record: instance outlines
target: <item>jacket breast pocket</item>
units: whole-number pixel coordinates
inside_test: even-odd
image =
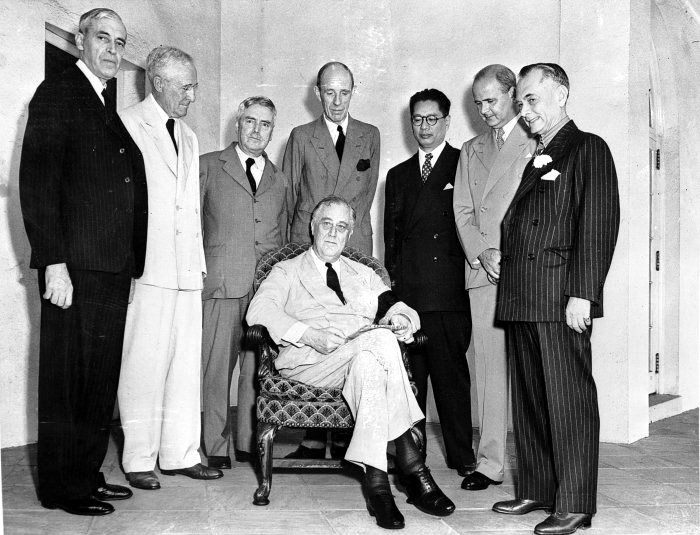
[[[546,253],[544,261],[545,263],[545,267],[551,267],[553,268],[562,266],[568,263],[571,252],[571,246],[565,246],[563,247],[548,247],[544,249]]]

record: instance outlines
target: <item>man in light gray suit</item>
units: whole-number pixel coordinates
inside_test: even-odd
[[[514,102],[516,81],[514,73],[504,65],[489,65],[478,72],[474,79],[472,91],[475,103],[482,118],[490,128],[488,132],[471,139],[463,145],[456,174],[453,202],[458,233],[468,261],[466,279],[471,305],[480,438],[475,471],[465,477],[461,487],[467,490],[482,490],[493,484],[503,482],[508,412],[508,383],[505,334],[503,327],[495,322],[495,314],[501,255],[501,222],[518,186],[524,169],[536,148],[536,141],[525,132]]]
[[[346,200],[357,213],[357,228],[347,244],[367,254],[372,254],[372,229],[370,212],[378,180],[380,152],[380,136],[377,127],[351,118],[348,113],[354,89],[354,76],[347,66],[338,62],[329,62],[319,70],[314,91],[323,108],[323,115],[310,123],[294,128],[291,133],[285,151],[283,169],[294,185],[295,203],[290,241],[305,243],[310,242],[310,216],[314,208],[320,200],[330,195],[336,195]]]
[[[263,254],[286,243],[292,204],[292,191],[290,181],[268,158],[264,151],[272,136],[276,112],[274,104],[266,97],[258,96],[245,99],[239,106],[237,122],[238,141],[223,150],[200,156],[200,181],[202,200],[204,248],[208,272],[203,291],[203,401],[204,407],[203,430],[204,445],[210,466],[231,468],[230,447],[231,423],[229,417],[230,387],[233,370],[240,354],[240,372],[238,387],[237,431],[235,441],[235,456],[238,461],[249,461],[253,449],[255,420],[255,354],[241,347],[244,331],[243,322],[250,298],[256,264]]]

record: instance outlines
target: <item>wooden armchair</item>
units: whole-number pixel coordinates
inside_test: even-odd
[[[263,325],[251,325],[247,332],[247,339],[257,354],[259,390],[256,403],[257,421],[257,443],[261,476],[261,482],[254,494],[254,505],[268,505],[272,478],[272,468],[340,468],[343,461],[331,459],[273,459],[273,441],[278,430],[282,427],[338,429],[353,429],[354,423],[351,412],[344,400],[340,388],[318,387],[284,378],[277,373],[273,363],[279,351]],[[310,244],[290,243],[263,256],[257,265],[253,287],[256,291],[271,269],[277,262],[295,257],[308,249]],[[390,283],[387,271],[378,260],[350,247],[346,247],[342,255],[372,268],[389,287]],[[415,395],[415,390],[405,344],[401,344],[402,356]],[[425,442],[420,430],[413,427],[414,439],[419,447]],[[414,336],[414,344],[421,345],[428,339],[419,330]]]

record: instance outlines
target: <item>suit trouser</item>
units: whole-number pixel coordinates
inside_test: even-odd
[[[503,481],[504,475],[509,402],[508,395],[508,372],[506,352],[506,337],[503,324],[496,324],[495,318],[497,298],[497,286],[490,285],[469,289],[472,323],[472,334],[475,353],[475,369],[480,437],[477,454],[477,471],[495,481]]]
[[[324,356],[316,363],[295,368],[280,370],[281,375],[310,385],[328,387],[342,387],[343,395],[356,422],[344,460],[370,466],[387,471],[387,443],[403,434],[417,422],[424,418],[413,393],[406,372],[398,343],[394,334],[388,330],[378,329],[363,334],[338,348],[334,352]]]
[[[433,387],[433,393],[441,425],[445,447],[447,464],[452,467],[474,464],[475,460],[472,442],[473,435],[471,415],[470,379],[466,355],[470,339],[471,323],[468,311],[452,311],[448,312],[419,312],[422,330],[428,337],[427,347],[409,351],[413,376],[417,389],[417,399],[420,407],[425,413],[429,376]]]
[[[597,474],[599,451],[599,419],[596,388],[591,369],[590,328],[581,334],[569,328],[565,322],[514,322],[506,324],[513,400],[514,431],[518,461],[516,497],[554,503],[557,512],[596,513]]]
[[[200,436],[200,376],[201,354],[201,291],[165,289],[136,282],[132,304],[128,308],[121,375],[119,385],[118,398],[124,437],[123,466],[125,472],[149,471],[154,469],[157,459],[162,470],[190,467],[201,461],[198,451]]]
[[[244,331],[244,320],[250,299],[250,294],[241,298],[221,299],[208,299],[203,301],[202,373],[203,377],[203,439],[207,456],[229,456],[231,428],[230,415],[230,389],[233,371],[240,355],[237,408],[237,426],[235,442],[235,449],[246,452],[256,452],[254,447],[256,419],[255,411],[256,393],[256,360],[254,351],[242,350]]]
[[[108,446],[110,421],[113,413],[118,381],[127,304],[131,277],[127,271],[118,274],[70,269],[70,275],[73,287],[73,305],[65,310],[41,298],[41,310],[38,427],[38,493],[41,500],[49,502],[56,499],[87,499],[93,490],[105,482],[100,470]],[[45,270],[38,270],[40,295],[45,292]]]

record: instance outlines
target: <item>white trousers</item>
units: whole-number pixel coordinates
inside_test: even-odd
[[[193,466],[201,461],[198,451],[200,439],[200,385],[202,314],[201,291],[180,291],[141,284],[137,282],[132,303],[128,306],[118,397],[119,408],[124,435],[123,467],[125,472],[149,471],[154,469],[157,458],[162,469],[175,469]]]
[[[355,425],[345,459],[354,463],[372,466],[383,471],[387,470],[386,444],[401,435],[424,417],[411,389],[395,335],[388,330],[377,329],[364,334],[342,346],[317,363],[280,372],[286,377],[316,386],[342,387],[344,397],[355,419]]]

